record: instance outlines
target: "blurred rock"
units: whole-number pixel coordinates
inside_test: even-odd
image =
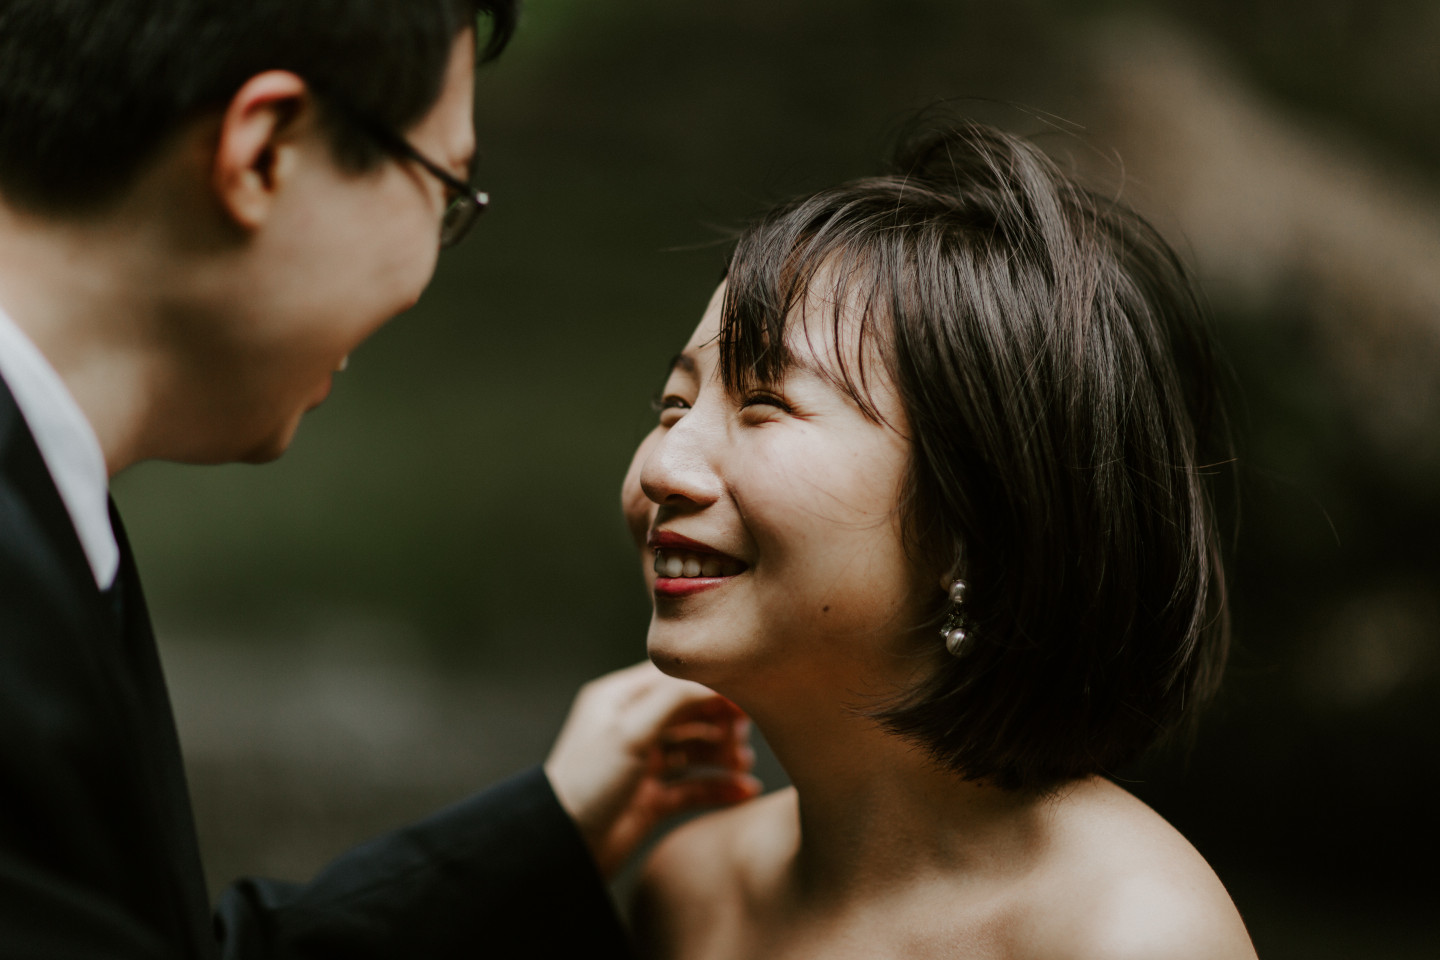
[[[543,759],[580,682],[562,669],[515,674],[443,673],[418,658],[403,629],[352,619],[340,619],[322,636],[297,637],[289,644],[243,638],[169,638],[162,646],[212,892],[243,874],[302,880],[351,845],[426,814]]]
[[[1156,22],[1123,21],[1098,29],[1092,45],[1096,86],[1091,101],[1101,121],[1093,139],[1115,146],[1125,171],[1139,171],[1124,186],[1129,198],[1190,249],[1205,287],[1217,304],[1258,319],[1270,313],[1307,316],[1313,323],[1333,385],[1361,423],[1374,454],[1413,491],[1431,496],[1440,486],[1440,186],[1317,122],[1302,121],[1259,94],[1221,53]],[[1115,170],[1099,171],[1114,182]]]

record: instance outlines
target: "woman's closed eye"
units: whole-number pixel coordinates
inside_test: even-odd
[[[677,394],[656,394],[651,401],[652,409],[656,411],[662,426],[671,426],[691,407],[691,403],[684,397]]]
[[[763,419],[776,413],[794,414],[794,409],[790,403],[777,394],[765,391],[759,391],[745,395],[739,400],[738,407],[742,413],[750,413]]]

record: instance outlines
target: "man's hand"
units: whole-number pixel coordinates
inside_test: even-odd
[[[749,721],[737,706],[700,684],[671,678],[647,662],[593,680],[581,689],[544,768],[561,805],[574,818],[602,873],[610,878],[657,824],[671,815],[701,807],[735,804],[758,795],[761,784],[749,774],[755,756],[748,744]]]

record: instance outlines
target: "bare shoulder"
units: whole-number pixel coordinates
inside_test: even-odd
[[[787,788],[738,806],[699,817],[672,831],[657,845],[642,868],[631,907],[632,929],[641,957],[660,958],[691,955],[690,945],[709,939],[717,928],[728,924],[742,911],[761,878],[778,867],[777,861],[791,851],[797,838],[794,791]]]
[[[797,839],[796,800],[793,788],[786,788],[740,805],[701,816],[673,830],[658,844],[646,861],[641,883],[682,890],[693,885],[709,891],[717,881],[738,883],[764,868],[766,858],[791,847]]]
[[[1256,955],[1238,911],[1218,877],[1194,847],[1164,819],[1126,791],[1106,781],[1094,780],[1077,786],[1056,801],[1056,853],[1040,884],[1043,891],[1029,925],[1037,955],[1052,960],[1253,960]]]

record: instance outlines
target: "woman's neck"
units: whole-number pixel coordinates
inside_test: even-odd
[[[828,901],[842,899],[855,890],[873,898],[878,885],[911,883],[942,874],[952,878],[968,873],[994,878],[1028,868],[1045,845],[1048,806],[1043,799],[969,782],[937,765],[924,749],[887,732],[856,706],[813,695],[805,699],[764,697],[764,703],[744,702],[797,791],[800,836],[793,866],[798,895]]]

